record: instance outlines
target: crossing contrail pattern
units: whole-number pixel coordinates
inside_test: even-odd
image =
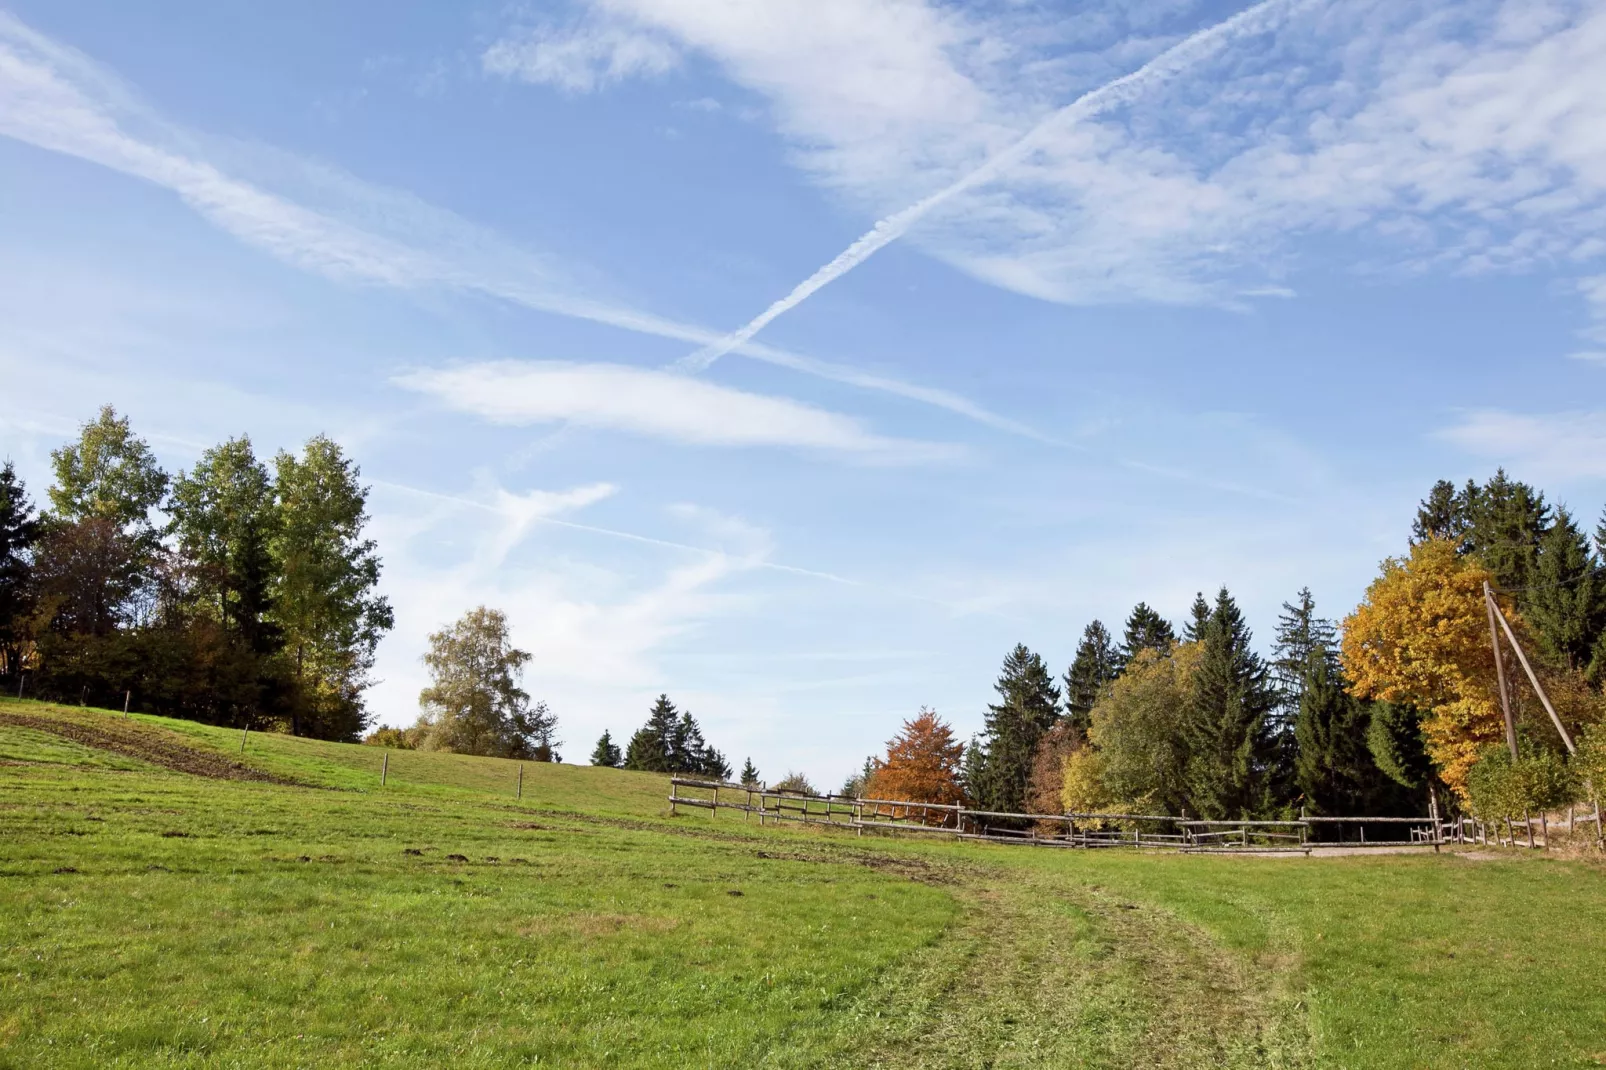
[[[1264,0],[1256,5],[1184,39],[1130,73],[1091,90],[1042,120],[1022,137],[946,187],[881,220],[855,242],[740,329],[693,352],[676,363],[677,368],[694,372],[703,370],[728,353],[750,341],[771,322],[851,270],[906,233],[919,220],[954,197],[988,183],[1038,150],[1054,133],[1130,100],[1149,83],[1176,75],[1235,38],[1263,31],[1276,21],[1278,9],[1291,6],[1299,0]]]

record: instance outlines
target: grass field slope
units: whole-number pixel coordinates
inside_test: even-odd
[[[501,760],[392,750],[383,787],[379,749],[251,734],[184,722],[0,700],[0,1067],[964,1067],[1589,1067],[1606,1063],[1606,871],[1592,863],[1497,851],[1332,859],[1226,858],[919,842],[755,825],[730,812],[669,815],[663,776],[561,765],[524,766]]]

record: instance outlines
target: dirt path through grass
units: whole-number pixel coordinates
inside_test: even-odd
[[[90,748],[109,751],[179,772],[216,779],[255,781],[295,786],[297,782],[261,771],[211,752],[189,747],[148,727],[91,725],[63,718],[0,713],[0,725],[9,725],[44,732]]]

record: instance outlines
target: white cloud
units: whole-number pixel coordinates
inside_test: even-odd
[[[629,77],[648,77],[662,75],[678,65],[679,53],[659,36],[590,20],[566,28],[547,26],[533,28],[498,41],[483,54],[482,62],[486,72],[534,83],[548,84],[569,92],[584,93]]]
[[[733,446],[774,446],[827,451],[883,461],[919,461],[955,455],[950,447],[882,437],[867,430],[856,420],[786,399],[755,394],[676,374],[612,364],[552,362],[496,362],[409,373],[396,379],[398,385],[437,397],[449,407],[499,423],[530,424],[565,422],[587,427],[626,431],[692,445]]]
[[[1459,424],[1440,431],[1437,436],[1474,454],[1516,468],[1538,480],[1606,479],[1606,412],[1579,411],[1534,415],[1482,409],[1465,415]]]
[[[1598,0],[1359,0],[1341,5],[1289,0],[1274,5],[1276,23],[1160,80],[1121,110],[1057,128],[1016,165],[944,203],[910,233],[909,240],[981,280],[1055,302],[1239,303],[1245,291],[1277,288],[1293,263],[1341,247],[1354,266],[1477,272],[1574,265],[1584,274],[1606,254],[1600,234],[1606,222],[1606,6]],[[739,84],[765,96],[801,167],[824,187],[877,218],[898,212],[966,174],[1078,93],[1142,64],[1204,23],[1194,4],[1091,8],[1068,19],[1032,23],[1029,5],[991,5],[964,9],[922,0],[589,0],[593,17],[622,28],[664,35],[715,60]]]
[[[259,146],[230,145],[211,154],[229,158],[229,168],[199,154],[205,140],[156,116],[109,72],[78,52],[34,31],[0,10],[0,135],[95,163],[171,190],[193,209],[236,238],[297,267],[346,283],[413,289],[429,288],[478,293],[527,308],[699,346],[719,341],[723,332],[674,320],[583,293],[572,284],[563,266],[512,244],[481,227],[405,193],[365,183],[339,171]],[[951,392],[909,383],[764,345],[754,344],[739,348],[741,355],[797,371],[918,401],[1015,434],[1036,434]],[[236,176],[234,169],[252,173],[251,181]]]

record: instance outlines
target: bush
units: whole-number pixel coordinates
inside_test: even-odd
[[[784,778],[769,787],[769,791],[784,792],[806,795],[819,795],[817,791],[804,774],[797,772],[789,772]]]
[[[1503,745],[1488,745],[1468,770],[1467,791],[1473,813],[1486,822],[1541,813],[1575,802],[1581,790],[1576,771],[1560,754],[1524,745],[1515,761]]]
[[[363,739],[363,745],[384,747],[402,750],[413,750],[417,748],[417,736],[415,730],[390,727],[382,727],[375,730]]]

